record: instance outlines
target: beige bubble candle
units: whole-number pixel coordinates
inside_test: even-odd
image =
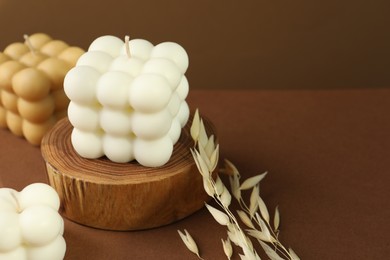
[[[66,96],[63,89],[63,81],[66,74],[76,63],[77,60],[84,52],[81,48],[69,45],[63,41],[53,39],[46,34],[41,33],[37,33],[30,36],[25,35],[25,42],[16,42],[9,45],[0,54],[0,127],[9,129],[13,134],[24,137],[31,143],[35,145],[40,145],[43,135],[61,118],[65,116],[69,100]]]

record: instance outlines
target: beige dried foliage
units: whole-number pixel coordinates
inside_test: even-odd
[[[212,197],[214,196],[215,192],[214,193],[214,188],[212,184],[209,179],[203,178],[203,185],[204,189],[209,196]]]
[[[280,215],[278,206],[276,206],[274,216],[274,231],[277,232],[279,228],[280,222]]]
[[[257,203],[259,196],[259,186],[257,185],[255,185],[252,190],[250,198],[249,210],[250,216],[252,219],[255,213],[258,208],[258,201]]]
[[[201,155],[196,149],[194,153],[193,154],[193,155],[195,154],[196,155],[194,159],[198,168],[199,172],[201,173],[204,178],[209,178],[208,166],[207,165]]]
[[[223,247],[224,252],[228,259],[230,260],[232,256],[233,252],[233,250],[230,239],[228,238],[225,240],[221,239],[221,240]]]
[[[290,259],[293,260],[300,260],[300,259],[296,253],[294,252],[292,248],[289,248],[288,250],[292,258]]]
[[[267,255],[271,260],[285,260],[277,254],[274,250],[273,248],[272,248],[268,245],[262,241],[259,242],[262,247]]]
[[[192,237],[186,229],[184,229],[184,233],[179,230],[177,230],[179,234],[179,235],[186,246],[190,251],[197,255],[199,259],[204,259],[200,257],[199,251],[196,243]]]
[[[231,203],[231,199],[232,199],[230,192],[225,188],[221,195],[220,196],[220,200],[221,202],[224,207],[229,207]]]
[[[258,195],[257,200],[258,205],[261,215],[265,221],[269,224],[270,217],[269,214],[268,210],[265,203],[261,197],[259,196]]]
[[[248,234],[251,236],[256,238],[257,239],[261,241],[267,242],[271,242],[271,240],[269,234],[266,233],[256,229],[250,229],[252,230],[247,230]]]
[[[198,138],[198,143],[202,145],[204,147],[205,147],[208,141],[208,139],[206,131],[203,120],[201,118],[200,122],[200,126]]]
[[[267,239],[263,241],[270,242],[275,242],[276,240],[271,233],[269,228],[268,227],[268,226],[260,216],[257,212],[256,215],[256,217],[259,224],[260,229]]]
[[[260,196],[260,192],[259,183],[266,177],[267,172],[248,178],[244,182],[240,182],[241,175],[233,163],[228,160],[224,160],[224,168],[219,171],[229,176],[230,187],[232,194],[228,190],[218,175],[214,181],[212,174],[218,164],[219,156],[219,145],[215,143],[214,136],[207,137],[203,121],[196,110],[191,128],[191,135],[195,142],[195,146],[191,151],[193,157],[197,167],[202,176],[204,189],[209,196],[213,198],[223,211],[206,204],[205,205],[209,212],[218,223],[227,227],[228,240],[222,240],[224,252],[229,260],[233,252],[231,243],[242,249],[242,254],[238,254],[242,260],[261,260],[253,246],[252,242],[247,234],[257,240],[260,245],[271,260],[299,260],[299,258],[291,248],[286,249],[278,239],[279,232],[280,216],[278,207],[276,206],[273,221],[273,228],[271,227],[269,211],[264,201]],[[199,252],[195,243],[189,234],[185,229],[185,234],[179,231],[180,236],[188,248],[199,257]],[[237,210],[237,214],[242,223],[249,228],[246,232],[242,230],[234,214],[230,211],[229,207],[231,203],[232,195],[238,202],[242,210]],[[249,207],[243,198],[241,192],[252,189],[249,200]]]
[[[239,171],[238,170],[234,164],[227,159],[225,159],[224,162],[224,168],[225,172],[224,173],[230,176],[236,176],[240,177]]]
[[[240,188],[241,190],[245,190],[250,189],[256,185],[266,176],[267,172],[265,172],[265,173],[251,177],[247,179],[241,184]]]
[[[211,167],[210,172],[213,172],[216,168],[218,164],[219,158],[219,145],[217,145],[214,150],[212,154],[210,156]]]
[[[237,213],[242,222],[248,227],[252,229],[256,229],[255,228],[251,220],[246,213],[242,210],[237,210]]]
[[[215,220],[221,225],[225,225],[226,226],[230,223],[230,219],[228,215],[221,211],[211,206],[206,203],[206,207]]]
[[[240,188],[239,175],[232,175],[234,176],[230,176],[229,178],[231,189],[233,195],[236,199],[237,201],[241,201],[241,192]]]
[[[225,186],[219,176],[217,176],[215,184],[215,191],[216,195],[221,195],[225,189]]]
[[[211,135],[208,139],[208,140],[204,148],[205,151],[208,157],[211,157],[212,152],[213,153],[215,146],[214,135]]]
[[[231,224],[227,226],[228,228],[228,229],[227,233],[230,240],[237,246],[239,245],[241,238],[238,231],[237,226]]]
[[[195,143],[197,142],[200,130],[200,121],[199,112],[197,108],[196,110],[193,119],[192,124],[190,129],[190,133],[192,138],[195,142]]]

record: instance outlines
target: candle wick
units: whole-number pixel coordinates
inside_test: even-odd
[[[23,36],[25,40],[26,44],[30,50],[32,54],[35,54],[35,50],[32,44],[31,43],[31,42],[28,35],[27,34],[23,34],[25,35]]]
[[[129,38],[130,38],[127,34],[125,37],[125,43],[126,53],[129,59],[131,56],[129,42]]]

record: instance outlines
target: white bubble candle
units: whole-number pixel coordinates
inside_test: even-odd
[[[176,43],[170,42],[161,43],[155,46],[148,41],[140,39],[122,40],[114,36],[102,36],[93,41],[87,52],[78,59],[76,66],[67,73],[64,82],[64,91],[71,101],[68,108],[68,117],[73,127],[71,138],[72,145],[80,156],[91,159],[99,158],[105,155],[113,162],[124,163],[135,160],[143,166],[156,167],[164,165],[171,157],[174,145],[179,139],[182,127],[186,124],[189,116],[189,108],[185,100],[188,94],[189,86],[185,73],[188,67],[188,56],[183,47]]]
[[[66,244],[63,237],[64,227],[64,222],[58,211],[60,205],[60,201],[56,192],[51,186],[41,183],[34,183],[24,188],[21,192],[8,188],[0,188],[0,260],[60,260],[64,258],[66,248]]]

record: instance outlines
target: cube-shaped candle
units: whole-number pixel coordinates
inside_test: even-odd
[[[189,108],[185,100],[188,94],[189,86],[185,73],[188,67],[188,56],[183,47],[176,43],[170,42],[164,42],[155,46],[148,41],[142,39],[122,40],[114,36],[107,35],[98,38],[91,43],[87,52],[80,57],[75,67],[68,72],[64,81],[65,92],[71,101],[68,108],[68,117],[73,127],[71,138],[72,145],[80,156],[91,159],[99,158],[105,155],[113,162],[124,163],[135,160],[143,166],[156,167],[164,165],[170,158],[175,144],[179,139],[182,127],[186,124],[189,116]]]
[[[66,249],[66,244],[63,237],[64,229],[64,222],[58,211],[60,205],[60,201],[57,193],[51,186],[41,183],[35,183],[25,187],[21,192],[8,188],[0,188],[0,259],[15,260],[63,260]]]
[[[0,127],[7,128],[14,134],[18,136],[23,136],[31,143],[35,145],[39,145],[43,136],[54,124],[58,120],[66,115],[69,100],[66,96],[63,89],[63,81],[66,74],[75,64],[77,60],[84,52],[81,48],[69,45],[63,41],[53,39],[48,35],[41,33],[37,33],[25,38],[25,42],[18,42],[8,45],[0,55]]]

